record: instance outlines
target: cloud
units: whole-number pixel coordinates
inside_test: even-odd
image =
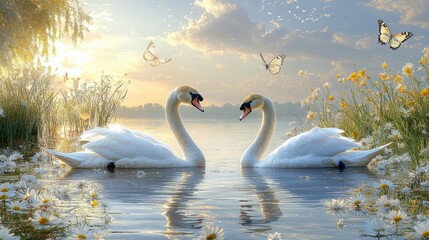
[[[288,30],[277,22],[273,21],[266,25],[251,21],[246,10],[237,5],[229,4],[224,3],[218,0],[212,0],[210,1],[197,1],[195,4],[204,10],[201,14],[193,19],[188,19],[188,23],[180,30],[167,35],[166,40],[170,45],[185,45],[194,50],[198,51],[207,56],[228,54],[229,55],[236,55],[241,58],[244,63],[249,59],[254,59],[259,58],[259,51],[268,55],[276,55],[282,53],[286,54],[288,58],[303,59],[317,59],[325,61],[327,57],[336,59],[343,57],[349,53],[349,51],[343,51],[335,55],[328,49],[339,48],[338,43],[345,48],[355,50],[352,46],[347,45],[347,41],[343,34],[336,33],[332,36],[327,27],[316,30]]]
[[[370,43],[370,38],[369,36],[365,36],[365,37],[358,39],[355,43],[355,48],[358,49],[365,49],[369,47]]]
[[[333,33],[332,36],[332,42],[337,43],[338,43],[346,45],[347,44],[347,40],[345,38],[343,34],[339,33]]]
[[[238,7],[234,4],[227,3],[223,3],[218,0],[196,0],[194,4],[199,7],[203,8],[208,13],[216,17],[218,17],[222,15],[227,12],[231,11],[237,8]]]
[[[423,28],[429,28],[428,16],[427,14],[429,10],[429,5],[426,0],[415,0],[411,1],[407,0],[372,0],[368,5],[376,9],[391,12],[397,12],[401,13],[400,23],[407,24],[417,25]],[[402,29],[397,31],[403,31]]]
[[[198,19],[190,19],[187,25],[180,31],[169,34],[167,40],[171,45],[184,44],[193,49],[201,52],[207,55],[216,54],[246,52],[256,47],[262,35],[266,33],[263,26],[259,24],[250,21],[245,10],[234,5],[222,3],[215,0],[205,0],[200,2],[198,0],[195,4],[205,10]]]

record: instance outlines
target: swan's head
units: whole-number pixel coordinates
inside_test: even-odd
[[[264,102],[264,97],[260,94],[252,94],[244,98],[244,99],[240,107],[240,109],[242,112],[242,113],[239,119],[240,121],[242,120],[248,115],[252,112],[252,110],[261,108],[264,106],[265,100]]]
[[[191,87],[187,86],[182,86],[175,89],[176,95],[176,97],[180,103],[189,104],[195,107],[201,111],[204,112],[204,108],[202,106],[200,102],[203,101],[203,97],[198,93],[198,91]]]

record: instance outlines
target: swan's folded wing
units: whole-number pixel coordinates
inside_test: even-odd
[[[342,136],[341,134],[343,130],[335,128],[321,128],[315,127],[309,131],[298,135],[294,137],[289,139],[275,150],[277,152],[281,152],[287,156],[284,157],[293,158],[298,156],[302,156],[309,155],[318,156],[329,157],[356,147],[361,147],[361,144],[357,143],[353,139]]]
[[[124,132],[130,131],[126,128],[118,124],[109,124],[107,128],[96,127],[96,128],[84,131],[84,133],[80,136],[79,140],[82,141],[87,141],[89,142],[98,140],[114,134],[118,134]],[[162,143],[157,139],[148,134],[142,132],[132,131],[131,130],[132,133],[137,136],[146,139],[151,142],[156,143]]]
[[[97,153],[105,158],[115,161],[120,159],[127,158],[132,158],[143,157],[153,159],[165,159],[178,158],[171,150],[171,148],[160,142],[153,142],[147,139],[137,136],[130,131],[124,128],[120,131],[111,133],[103,138],[93,141],[87,143],[83,145],[83,148]]]

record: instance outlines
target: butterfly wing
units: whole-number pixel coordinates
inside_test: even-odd
[[[274,58],[268,63],[268,69],[270,73],[274,75],[278,74],[281,68],[281,66],[283,63],[285,56],[286,55],[279,55]]]
[[[384,45],[390,42],[392,38],[392,35],[390,30],[386,23],[382,20],[379,19],[378,21],[379,29],[378,42]]]
[[[398,49],[401,45],[404,42],[413,36],[414,35],[410,32],[401,32],[399,33],[394,35],[391,40],[390,44],[390,48],[394,50]]]
[[[159,62],[162,64],[164,64],[169,62],[173,59],[169,58],[159,58]]]
[[[154,44],[151,40],[150,43],[149,43],[146,51],[144,52],[143,57],[146,61],[152,61],[156,58],[155,53],[156,53],[156,49]]]

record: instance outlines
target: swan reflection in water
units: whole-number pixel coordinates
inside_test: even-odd
[[[241,175],[245,182],[250,184],[241,191],[253,191],[253,195],[249,194],[243,194],[247,198],[240,200],[240,224],[246,227],[246,231],[251,232],[267,232],[272,230],[271,224],[283,217],[291,217],[290,221],[297,221],[291,218],[295,216],[288,211],[288,208],[305,207],[311,206],[322,208],[325,201],[335,198],[345,197],[348,190],[355,188],[374,177],[367,168],[349,168],[342,172],[335,169],[287,169],[265,168],[241,168]],[[254,204],[255,197],[258,203]]]
[[[253,200],[240,200],[240,216],[241,224],[245,226],[250,226],[255,225],[266,224],[278,220],[283,214],[280,208],[280,201],[277,197],[274,189],[272,189],[265,179],[263,175],[258,173],[257,169],[249,168],[243,168],[241,172],[242,177],[245,179],[245,182],[250,184],[250,188],[245,191],[252,190],[253,194],[256,198],[258,202],[258,206],[250,204]],[[260,207],[261,217],[257,217],[256,214],[257,210],[254,210],[254,207]],[[252,196],[251,194],[248,196]]]
[[[205,172],[204,168],[170,168],[166,169],[144,169],[144,175],[138,176],[137,171],[129,169],[116,169],[114,173],[108,173],[104,171],[99,171],[79,169],[74,169],[64,178],[68,181],[76,181],[85,180],[93,182],[97,182],[103,185],[103,198],[107,203],[110,214],[113,219],[108,229],[108,235],[120,239],[137,239],[143,235],[149,239],[158,239],[173,238],[177,239],[177,235],[190,235],[194,233],[196,229],[201,227],[203,220],[203,216],[189,213],[188,209],[194,209],[191,205],[192,201],[199,201],[194,196],[197,186],[201,183],[205,176]]]
[[[172,186],[170,195],[165,205],[163,214],[166,219],[166,237],[182,234],[193,234],[192,230],[196,229],[201,228],[204,219],[202,215],[194,214],[187,214],[187,211],[194,209],[188,202],[194,199],[195,201],[194,193],[197,187],[202,181],[204,178],[204,169],[196,168],[186,169],[176,180]],[[186,232],[178,232],[176,228],[189,229],[192,231]],[[178,237],[174,237],[175,240]]]

